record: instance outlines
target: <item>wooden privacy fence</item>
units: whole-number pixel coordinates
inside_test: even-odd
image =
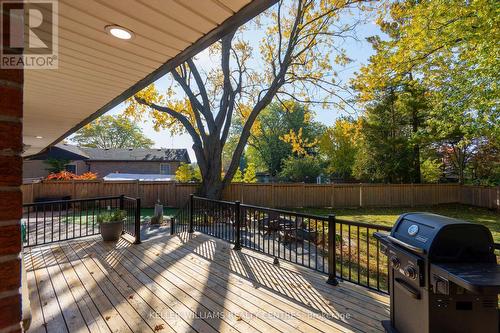
[[[223,200],[234,201],[238,200],[246,204],[273,207],[393,207],[430,205],[452,203],[460,203],[493,209],[500,209],[500,187],[492,187],[470,186],[454,184],[294,184],[281,183],[268,184],[231,184],[224,192]],[[190,183],[121,181],[107,182],[97,180],[95,181],[50,181],[23,185],[23,203],[29,203],[39,198],[51,198],[69,196],[73,199],[123,195],[141,198],[143,207],[151,207],[158,201],[165,205],[175,207],[183,206],[189,198],[189,194],[194,193],[199,185]]]

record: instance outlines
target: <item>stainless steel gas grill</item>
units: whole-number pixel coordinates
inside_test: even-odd
[[[500,291],[500,267],[496,262],[493,239],[489,230],[484,226],[429,213],[408,213],[400,216],[389,234],[375,233],[375,237],[380,240],[382,248],[389,260],[389,275],[391,310],[391,320],[382,322],[386,332],[412,333],[439,332],[479,332],[483,333],[499,331],[498,295]]]

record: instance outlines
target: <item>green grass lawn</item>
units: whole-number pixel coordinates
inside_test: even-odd
[[[411,207],[377,208],[363,208],[343,209],[321,208],[297,208],[292,210],[318,215],[323,215],[334,214],[340,219],[392,226],[400,214],[407,212],[417,211],[422,212],[428,212],[460,219],[471,222],[480,223],[488,227],[491,231],[496,242],[500,242],[500,213],[488,209],[456,204],[450,204],[448,205]]]
[[[91,210],[75,210],[74,214],[71,213],[65,216],[61,217],[61,222],[71,224],[80,224],[84,225],[87,224],[92,225],[97,224],[97,218],[99,214],[97,211]],[[141,223],[143,223],[150,220],[154,213],[154,208],[141,208]],[[164,208],[164,217],[171,217],[175,215],[178,210],[177,208]],[[106,210],[102,208],[101,213],[105,214]],[[57,213],[54,215],[57,217]]]
[[[141,221],[144,221],[147,217],[148,219],[152,217],[154,213],[154,208],[141,208]],[[163,211],[164,217],[172,217],[177,213],[178,209],[176,208],[164,208]]]
[[[486,226],[491,230],[495,242],[500,243],[500,213],[486,209],[457,204],[448,205],[415,207],[373,208],[335,209],[329,208],[297,208],[287,209],[317,215],[323,215],[334,214],[340,219],[380,225],[392,226],[400,214],[408,212],[428,212],[460,219],[475,223],[480,223]],[[356,282],[358,279],[363,284],[375,287],[375,281],[377,277],[377,251],[373,251],[376,246],[376,241],[371,234],[373,230],[368,232],[365,228],[358,228],[354,227],[350,229],[345,224],[337,229],[337,243],[340,239],[340,228],[343,234],[341,245],[337,244],[337,274],[342,274],[343,278]],[[383,290],[387,288],[386,258],[382,255],[379,267],[381,267],[379,278],[380,286]],[[352,245],[348,244],[348,234],[352,236]],[[371,249],[368,254],[366,243],[369,242]],[[356,243],[359,237],[360,243]],[[367,276],[371,276],[368,282]],[[342,260],[343,265],[339,264]]]

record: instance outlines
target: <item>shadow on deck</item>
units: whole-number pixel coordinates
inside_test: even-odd
[[[147,240],[139,245],[132,245],[123,239],[116,243],[106,243],[95,237],[64,242],[25,250],[25,261],[28,277],[33,318],[29,332],[116,332],[258,332],[318,332],[383,331],[379,321],[389,316],[388,297],[359,286],[341,282],[336,288],[327,284],[325,275],[282,261],[279,266],[272,265],[273,258],[247,249],[233,252],[231,244],[199,233],[184,234],[165,236]]]

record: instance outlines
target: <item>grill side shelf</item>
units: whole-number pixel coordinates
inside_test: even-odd
[[[495,263],[436,263],[431,265],[431,272],[441,276],[454,283],[471,292],[478,293],[500,293],[500,266]]]

